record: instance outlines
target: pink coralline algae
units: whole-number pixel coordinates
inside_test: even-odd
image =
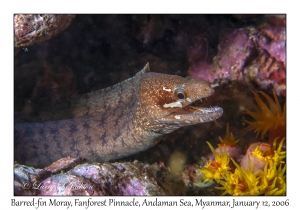
[[[266,16],[264,21],[258,26],[250,26],[232,30],[233,29],[223,29],[220,34],[219,38],[218,53],[213,59],[212,64],[204,61],[194,62],[190,63],[189,73],[193,77],[206,80],[213,82],[214,80],[231,81],[235,80],[244,81],[251,84],[256,84],[263,89],[272,89],[278,95],[285,96],[286,86],[286,49],[285,16]],[[199,53],[203,53],[202,52],[199,48]]]
[[[117,196],[121,195],[132,196],[164,195],[164,193],[160,186],[157,184],[155,174],[159,169],[157,165],[149,165],[138,162],[95,163],[91,164],[85,163],[73,166],[84,160],[69,158],[62,158],[54,163],[50,166],[43,169],[36,169],[16,164],[15,167],[15,195],[85,195],[89,196],[96,195],[112,195]],[[68,171],[64,173],[58,173],[61,171]],[[34,186],[35,190],[31,190]],[[26,185],[23,183],[29,183]]]
[[[33,14],[16,14],[14,17],[14,47],[22,47],[29,46],[35,43],[43,42],[43,41],[47,40],[56,35],[68,27],[75,15],[57,15],[47,14],[43,15]]]

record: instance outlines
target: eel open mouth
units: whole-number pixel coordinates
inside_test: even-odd
[[[213,121],[217,119],[222,116],[224,110],[220,107],[209,107],[211,108],[205,107],[198,107],[189,105],[179,109],[172,113],[170,117],[173,116],[175,120],[176,120],[181,123],[188,124],[186,125],[195,124],[209,122]]]
[[[168,124],[169,124],[190,125],[202,123],[209,122],[213,121],[221,117],[223,113],[223,109],[220,107],[202,107],[202,104],[199,104],[198,99],[197,101],[183,105],[182,107],[176,107],[176,109],[167,116],[164,117],[164,121],[168,122]]]

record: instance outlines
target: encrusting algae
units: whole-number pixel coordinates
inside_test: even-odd
[[[227,147],[233,147],[240,148],[236,143],[238,142],[230,132],[227,124],[225,139],[219,138],[221,142],[216,149],[208,142],[207,143],[212,151],[214,158],[209,159],[206,165],[198,170],[197,173],[202,173],[202,178],[201,182],[207,183],[213,181],[219,184],[215,189],[223,190],[223,195],[227,194],[236,196],[265,195],[286,195],[286,169],[285,132],[285,119],[286,108],[285,103],[282,110],[275,93],[274,100],[265,93],[260,92],[267,100],[270,108],[254,93],[255,99],[259,108],[256,108],[256,112],[246,111],[246,113],[253,117],[256,121],[252,122],[246,121],[249,125],[246,130],[253,130],[258,136],[260,133],[262,138],[268,131],[269,137],[269,143],[265,142],[256,142],[249,145],[245,155],[241,158],[232,155],[232,150]],[[200,186],[196,182],[195,186]]]

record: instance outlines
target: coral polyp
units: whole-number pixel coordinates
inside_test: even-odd
[[[282,160],[284,160],[286,156],[286,152],[282,150],[283,143],[285,140],[285,138],[283,138],[277,147],[277,143],[278,138],[277,137],[274,141],[272,147],[270,144],[266,143],[257,142],[250,145],[246,152],[245,156],[241,159],[240,164],[240,166],[244,167],[246,169],[251,169],[253,173],[259,170],[263,170],[266,164],[273,160],[276,165],[278,165],[285,162]]]
[[[269,142],[271,143],[277,137],[285,137],[286,133],[286,106],[285,102],[282,109],[276,95],[273,92],[274,100],[264,92],[260,91],[259,93],[267,100],[269,106],[267,106],[259,96],[254,92],[253,92],[255,100],[258,106],[255,111],[251,111],[247,109],[244,111],[256,120],[252,122],[245,120],[249,124],[246,130],[253,130],[257,135],[261,134],[261,139],[268,131],[269,135]]]
[[[280,142],[278,146],[277,145],[278,136],[275,140],[274,138],[273,145],[273,153],[272,157],[273,161],[275,161],[276,164],[280,164],[285,162],[284,161],[286,157],[286,151],[283,151],[283,143],[285,142],[285,138],[283,138]]]
[[[262,180],[265,180],[265,182],[268,186],[265,189],[265,195],[285,195],[286,193],[286,178],[285,174],[286,170],[286,165],[284,164],[280,164],[279,167],[276,167],[276,165],[274,161],[269,161],[268,165],[265,166],[264,172],[262,175]]]
[[[241,160],[240,165],[246,169],[248,169],[252,171],[253,172],[255,172],[259,170],[263,170],[270,157],[270,156],[272,153],[271,149],[272,149],[270,145],[266,143],[257,142],[252,144],[251,144],[247,150],[245,155],[244,156]]]
[[[209,159],[205,166],[196,172],[198,173],[202,173],[202,178],[201,182],[196,182],[194,186],[200,186],[200,183],[215,182],[220,185],[215,188],[223,191],[222,196],[227,194],[236,196],[265,195],[286,195],[286,174],[285,176],[286,166],[285,161],[286,153],[283,149],[283,144],[286,138],[282,138],[279,143],[277,143],[279,138],[275,138],[272,144],[261,142],[252,143],[247,150],[241,161],[237,161],[233,158],[228,158],[231,156],[225,146],[221,144],[217,149],[214,149],[211,144],[207,142],[214,156],[214,159]],[[236,143],[236,141],[232,133],[229,133],[228,125],[225,139],[228,139],[228,137]],[[225,141],[221,138],[220,138],[221,142]],[[219,148],[219,152],[215,151]]]
[[[238,140],[234,136],[229,130],[229,124],[227,124],[226,130],[226,134],[224,139],[220,137],[219,136],[220,143],[216,149],[215,148],[215,152],[220,154],[221,156],[222,154],[223,153],[227,153],[229,158],[239,159],[241,155],[241,149],[237,144]],[[212,160],[216,159],[212,156],[215,154],[210,154],[206,157],[209,159],[213,159]]]
[[[206,166],[201,169],[204,175],[203,179],[204,181],[215,180],[220,180],[224,171],[230,170],[229,163],[229,158],[227,152],[220,149],[220,151],[219,153],[215,151],[215,150],[209,142],[207,142],[215,158],[215,160],[209,160],[206,165]]]
[[[234,135],[229,131],[229,124],[227,124],[226,130],[226,134],[224,139],[223,140],[220,136],[219,138],[221,143],[220,146],[222,145],[235,146],[236,144],[239,140],[235,139]]]
[[[261,187],[259,186],[258,185],[260,178],[258,175],[259,172],[255,173],[252,173],[252,171],[248,169],[247,170],[240,166],[232,159],[232,161],[234,164],[236,168],[234,172],[234,173],[229,172],[225,172],[223,175],[223,179],[225,179],[218,182],[223,186],[221,187],[217,187],[217,189],[224,190],[223,195],[229,194],[232,195],[236,196],[245,195],[258,195],[261,191]]]

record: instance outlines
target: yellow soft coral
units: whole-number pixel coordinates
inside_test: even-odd
[[[261,132],[261,135],[262,139],[264,135],[269,131],[269,137],[270,143],[276,137],[285,137],[286,114],[286,107],[285,102],[283,107],[282,109],[280,105],[277,97],[274,92],[273,94],[274,96],[274,100],[269,96],[265,93],[260,91],[259,93],[268,101],[269,107],[265,104],[259,96],[254,92],[253,93],[255,97],[255,100],[258,106],[255,112],[252,112],[247,109],[244,111],[248,114],[254,118],[255,120],[254,122],[246,121],[249,125],[246,129],[249,130],[254,130],[254,131],[258,136]]]
[[[252,158],[253,163],[248,164],[248,168],[245,168],[236,163],[233,159],[231,159],[236,168],[233,174],[229,170],[222,173],[223,177],[217,182],[223,186],[217,188],[225,191],[223,194],[237,195],[285,195],[286,191],[286,182],[285,173],[286,169],[285,160],[286,155],[285,151],[282,151],[282,146],[285,139],[284,137],[277,147],[277,139],[275,139],[271,150],[261,150],[260,146],[256,146],[253,152],[256,156],[267,162],[262,170],[254,170],[257,164]],[[250,159],[248,156],[248,162]]]
[[[265,162],[264,166],[260,169],[254,170],[257,164],[256,159],[251,159],[248,155],[248,161],[249,163],[246,167],[238,164],[233,158],[229,159],[227,152],[222,150],[218,154],[208,141],[207,142],[212,152],[215,157],[215,161],[209,160],[205,167],[200,169],[204,175],[202,180],[206,183],[212,180],[220,184],[221,186],[215,188],[222,190],[224,190],[223,195],[228,194],[236,196],[265,195],[286,195],[286,175],[285,177],[286,166],[285,161],[286,153],[283,149],[283,143],[286,138],[282,138],[279,144],[277,144],[278,137],[273,142],[272,146],[266,143],[261,143],[253,144],[253,149],[251,154]],[[231,160],[235,167],[234,173],[229,165]]]
[[[283,161],[286,157],[286,153],[287,152],[283,151],[283,144],[285,140],[285,138],[282,138],[282,139],[277,147],[277,141],[278,137],[274,139],[273,144],[273,155],[271,156],[271,160],[272,158],[274,162],[275,160],[275,164],[278,165],[281,163],[284,163],[284,161]]]
[[[246,169],[252,170],[253,173],[259,170],[262,170],[270,158],[272,154],[272,150],[271,145],[266,143],[257,142],[252,144],[251,144],[247,150],[246,153],[240,162],[240,166],[244,167]]]
[[[215,160],[214,161],[210,160],[207,163],[201,170],[202,171],[204,175],[203,180],[208,180],[206,181],[213,180],[218,180],[222,177],[222,173],[225,171],[230,170],[229,163],[229,159],[228,154],[224,151],[221,150],[218,154],[209,142],[207,142],[215,158]]]
[[[236,144],[239,140],[236,140],[233,134],[229,132],[229,124],[227,124],[226,131],[226,135],[224,139],[223,140],[220,136],[219,138],[221,143],[219,146],[224,145],[235,146]]]
[[[219,183],[224,186],[222,187],[217,187],[217,189],[225,190],[223,194],[224,195],[228,193],[228,194],[236,196],[245,195],[256,195],[260,194],[261,190],[261,186],[258,185],[260,177],[257,175],[261,172],[260,171],[253,173],[251,169],[247,169],[247,170],[242,167],[240,167],[232,158],[232,161],[236,167],[234,174],[228,171],[224,173],[223,174],[224,181],[220,179]]]
[[[216,181],[223,186],[221,187],[216,187],[216,188],[224,191],[223,195],[228,194],[236,196],[265,195],[286,195],[286,180],[285,175],[286,165],[281,164],[277,167],[276,164],[272,159],[266,164],[264,170],[260,170],[254,173],[252,169],[245,169],[238,165],[232,158],[232,161],[236,167],[234,173],[227,171],[223,173],[223,179]]]
[[[267,186],[264,189],[264,195],[285,195],[286,193],[286,178],[285,174],[286,168],[286,164],[281,164],[278,166],[276,166],[276,163],[272,160],[270,160],[267,165],[266,165],[263,173],[261,176],[262,181],[264,181],[265,182]]]

